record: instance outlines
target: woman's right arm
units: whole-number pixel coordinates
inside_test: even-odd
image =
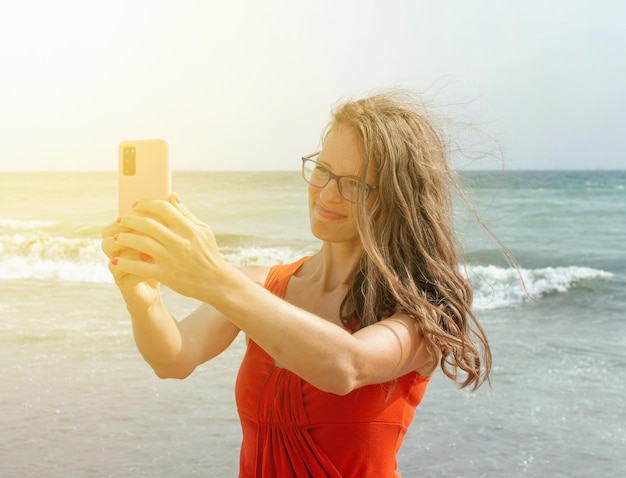
[[[127,299],[127,307],[132,319],[134,339],[141,354],[160,378],[184,378],[191,374],[197,366],[215,357],[228,348],[241,330],[212,305],[203,303],[179,323],[164,307],[160,294],[156,288],[157,298],[150,307],[133,311]],[[248,278],[262,285],[269,271],[268,267],[251,266],[240,269]]]
[[[184,378],[191,374],[197,366],[217,356],[230,345],[239,333],[239,329],[235,326],[218,311],[208,304],[202,304],[188,316],[179,322],[171,315],[160,300],[145,310],[133,310],[128,307],[132,322],[134,340],[142,356],[160,378]]]
[[[197,366],[220,354],[230,345],[241,330],[213,307],[204,303],[184,319],[179,322],[168,312],[163,303],[159,289],[159,284],[136,276],[120,273],[115,268],[109,267],[125,302],[132,321],[134,339],[141,354],[160,378],[184,378],[191,374]],[[104,228],[103,234],[102,249],[109,258],[135,253],[131,251],[121,251],[117,243],[117,233],[122,232],[117,221]],[[253,280],[263,283],[268,269],[260,267],[248,267],[241,270]]]

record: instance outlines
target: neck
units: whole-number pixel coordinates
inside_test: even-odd
[[[315,257],[314,264],[314,272],[315,279],[320,285],[324,291],[332,291],[349,285],[358,267],[362,252],[362,247],[351,244],[338,244],[325,242],[322,246],[321,250]]]

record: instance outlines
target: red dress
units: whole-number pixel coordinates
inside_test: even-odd
[[[390,383],[364,386],[344,396],[321,391],[288,370],[275,365],[274,359],[250,339],[238,374],[235,393],[243,437],[240,458],[240,478],[340,477],[377,478],[398,477],[396,456],[415,411],[426,390],[429,379],[413,372],[398,378],[392,393],[388,396]],[[284,297],[288,281],[306,259],[306,257],[292,264],[272,267],[266,280],[265,287],[279,297]]]

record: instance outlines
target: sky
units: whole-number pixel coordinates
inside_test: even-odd
[[[173,170],[297,170],[300,157],[315,151],[334,104],[392,87],[419,92],[454,124],[468,125],[459,135],[461,146],[475,152],[501,150],[504,163],[492,158],[454,160],[458,168],[505,169],[626,169],[626,150],[623,131],[626,121],[626,1],[534,0],[523,1],[471,0],[319,0],[303,2],[292,0],[117,0],[95,1],[0,0],[0,171],[116,170],[118,142],[131,139],[164,138],[170,142]]]

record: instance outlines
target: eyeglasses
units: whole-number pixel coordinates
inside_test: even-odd
[[[371,185],[351,176],[340,176],[335,174],[322,164],[313,159],[321,153],[318,152],[302,158],[302,173],[305,180],[314,187],[319,188],[323,188],[333,179],[337,182],[338,190],[341,196],[349,202],[356,203],[360,197],[367,197],[370,191],[377,189],[377,186]]]

